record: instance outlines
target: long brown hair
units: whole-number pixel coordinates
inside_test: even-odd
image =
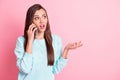
[[[52,44],[52,39],[50,27],[49,21],[48,19],[47,24],[46,29],[44,33],[44,36],[47,50],[48,66],[49,65],[53,65],[54,63],[54,52]],[[47,11],[45,9],[46,8],[44,8],[39,4],[35,4],[29,8],[26,15],[25,27],[24,32],[25,43],[24,44],[24,49],[26,49],[26,45],[28,41],[27,31],[29,27],[32,23],[33,18],[36,11],[42,9],[44,9],[46,13],[47,15]],[[48,14],[47,17],[48,18]]]

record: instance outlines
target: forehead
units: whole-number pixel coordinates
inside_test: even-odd
[[[45,10],[43,9],[39,9],[41,10],[37,10],[34,15],[34,16],[37,15],[42,16],[40,15],[46,14]]]

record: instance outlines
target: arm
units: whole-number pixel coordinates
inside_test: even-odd
[[[59,48],[60,56],[56,62],[55,63],[53,67],[53,73],[56,74],[54,73],[59,73],[65,66],[68,60],[67,56],[69,51],[69,50],[78,48],[78,47],[82,46],[81,42],[71,43],[70,43],[67,45],[65,47],[62,53],[62,47],[61,43],[62,45],[60,38],[58,41],[57,39],[58,43],[59,47],[58,45]],[[58,54],[58,53],[57,52],[57,54]]]
[[[63,58],[67,58],[67,57],[69,50],[75,49],[82,46],[83,44],[81,42],[80,40],[80,42],[70,43],[65,46],[67,47],[65,47],[63,52],[62,55]]]
[[[17,65],[20,71],[26,74],[28,74],[32,69],[33,62],[32,51],[32,43],[34,39],[34,33],[37,28],[36,28],[33,30],[34,27],[32,23],[27,31],[28,40],[26,45],[26,49],[24,51],[24,38],[22,37],[18,38],[16,45],[15,52],[17,59]]]
[[[17,64],[17,66],[20,71],[26,74],[27,74],[31,71],[33,62],[33,59],[32,54],[28,53],[29,52],[24,51],[24,44],[23,37],[19,37],[17,40],[15,51],[15,54],[17,58],[17,62],[16,60]]]
[[[55,46],[54,46],[56,50],[54,54],[58,57],[55,57],[55,60],[53,61],[55,61],[53,66],[52,69],[53,74],[56,74],[60,72],[65,66],[68,60],[67,58],[63,58],[62,55],[62,45],[61,38],[60,38],[56,36],[55,35],[53,40],[55,44]]]

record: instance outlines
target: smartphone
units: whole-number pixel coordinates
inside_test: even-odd
[[[38,29],[36,29],[34,33],[34,40],[38,31]],[[35,25],[33,22],[31,23]],[[34,30],[36,27],[33,28],[33,29]]]
[[[34,38],[35,38],[38,31],[38,29],[36,29],[34,33]]]

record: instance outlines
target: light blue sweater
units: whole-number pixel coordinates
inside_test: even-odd
[[[15,54],[17,58],[17,62],[16,60],[17,66],[19,70],[18,80],[54,80],[54,75],[55,73],[59,73],[63,68],[66,64],[68,60],[69,59],[65,59],[61,56],[62,52],[62,47],[61,38],[55,35],[52,35],[53,40],[52,44],[54,49],[54,57],[55,55],[54,59],[55,61],[53,66],[48,66],[47,63],[48,63],[47,59],[47,55],[45,41],[44,39],[38,40],[40,39],[34,39],[34,40],[32,44],[32,54],[30,54],[24,51],[24,37],[22,36],[18,37],[16,44],[15,53]]]

